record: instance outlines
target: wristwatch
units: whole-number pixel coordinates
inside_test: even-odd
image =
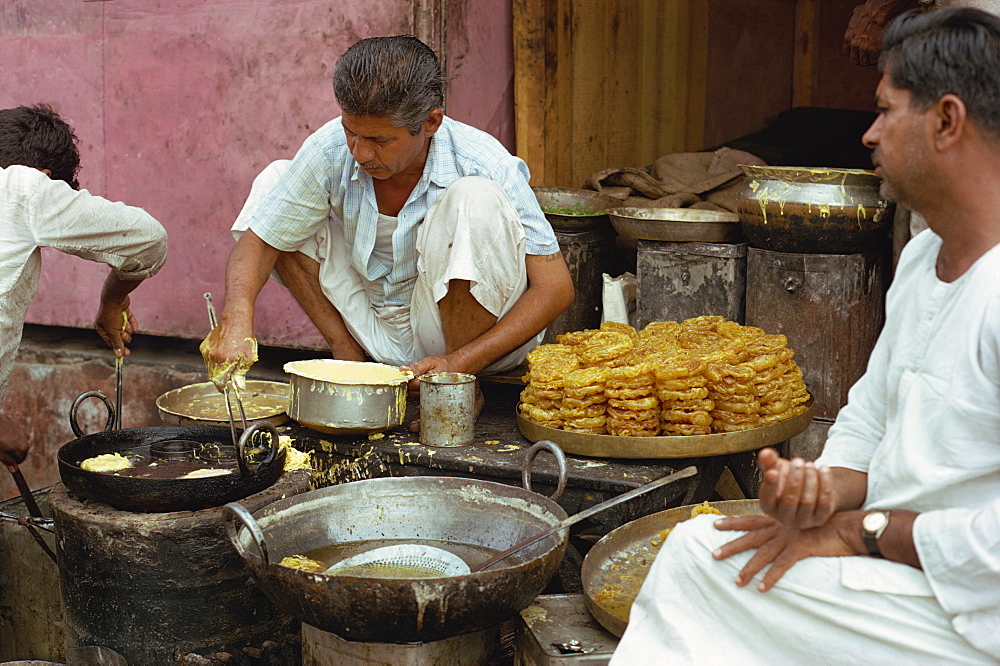
[[[888,511],[876,510],[868,513],[862,518],[862,528],[863,540],[868,553],[872,557],[880,558],[884,557],[878,545],[878,540],[888,525],[891,513]]]

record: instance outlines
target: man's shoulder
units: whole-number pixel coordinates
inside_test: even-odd
[[[449,159],[457,165],[462,175],[486,175],[501,174],[518,161],[496,138],[484,131],[446,116],[438,132],[443,140],[437,146],[442,155],[448,155]]]
[[[51,178],[41,171],[32,167],[14,164],[4,168],[0,168],[0,182],[5,187],[29,190],[37,188],[47,188],[50,184],[55,183]]]
[[[481,150],[498,151],[510,157],[509,152],[497,138],[485,131],[445,115],[440,131],[444,131],[446,135],[454,141],[470,144]],[[457,148],[461,149],[461,144]]]
[[[44,202],[60,199],[61,195],[74,193],[70,186],[62,181],[52,180],[49,176],[35,168],[19,165],[12,165],[5,168],[0,168],[0,190],[8,203],[19,201],[24,205],[33,205],[33,202]]]

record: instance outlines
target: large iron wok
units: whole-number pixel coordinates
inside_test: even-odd
[[[393,643],[426,642],[493,627],[529,605],[557,571],[567,544],[566,531],[548,536],[522,550],[517,560],[507,560],[487,570],[462,576],[414,579],[361,577],[312,573],[279,565],[281,559],[335,543],[387,539],[415,539],[477,545],[500,551],[564,520],[567,514],[554,500],[521,488],[498,483],[455,477],[403,477],[371,479],[316,490],[270,504],[252,515],[237,503],[227,504],[223,513],[229,538],[265,594],[283,611],[310,625],[353,641]],[[565,485],[565,462],[560,449],[544,441],[532,449],[523,476],[528,487],[530,461],[540,447],[554,449],[560,464],[559,494]]]
[[[99,391],[90,391],[79,396],[73,405],[70,417],[72,429],[79,438],[61,446],[57,455],[60,477],[69,490],[81,497],[99,501],[121,510],[162,512],[204,509],[235,501],[264,490],[274,484],[283,472],[285,451],[278,446],[278,433],[271,423],[262,420],[243,431],[238,442],[235,459],[236,468],[230,474],[197,478],[145,478],[84,470],[80,465],[85,460],[102,454],[141,450],[160,443],[181,440],[194,443],[226,445],[231,441],[232,433],[229,427],[196,425],[172,427],[153,427],[111,430],[114,419],[114,409],[107,397]],[[84,435],[76,421],[77,410],[82,401],[90,397],[100,398],[108,409],[109,416],[105,431]],[[251,447],[263,449],[263,455],[253,461],[248,451]]]

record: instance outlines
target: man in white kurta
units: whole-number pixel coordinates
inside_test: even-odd
[[[0,404],[5,396],[21,338],[26,312],[37,290],[42,266],[41,248],[48,247],[89,260],[109,265],[112,269],[104,285],[96,327],[117,355],[128,354],[126,345],[136,324],[130,310],[128,294],[143,280],[159,271],[166,258],[166,233],[161,224],[143,210],[96,196],[49,176],[44,163],[28,165],[14,164],[0,169]],[[31,137],[15,136],[25,126],[24,117],[32,118],[36,126],[51,123],[54,132],[65,132],[67,149],[73,153],[71,130],[48,108],[19,108],[0,111],[0,164],[10,164],[15,147],[32,143]],[[27,443],[16,424],[0,413],[0,461],[21,462],[27,451]],[[128,330],[122,333],[123,313],[129,318]],[[38,143],[52,146],[48,139]]]
[[[864,376],[852,389],[817,463],[778,460],[772,451],[760,457],[765,474],[760,497],[768,517],[721,519],[703,516],[678,526],[668,538],[633,606],[629,625],[612,664],[659,663],[996,663],[1000,655],[1000,209],[1000,116],[1000,20],[979,12],[943,10],[923,17],[906,16],[887,33],[885,71],[878,94],[880,116],[864,136],[883,181],[883,193],[924,212],[932,227],[906,245],[887,299],[886,322]],[[865,517],[880,514],[888,519],[880,531],[865,535]],[[966,72],[956,77],[920,77],[924,71]],[[928,89],[901,87],[909,81],[933,80]],[[977,176],[955,167],[969,162],[981,168]]]

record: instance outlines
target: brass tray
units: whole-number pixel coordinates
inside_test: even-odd
[[[554,231],[563,232],[578,232],[599,230],[608,227],[609,219],[605,211],[609,208],[619,205],[620,201],[592,190],[557,187],[532,187],[537,200]],[[545,211],[546,206],[569,209],[578,208],[582,210],[593,209],[600,212],[573,214],[560,214]]]
[[[164,423],[172,425],[230,425],[224,395],[218,391],[211,381],[186,386],[166,392],[157,398],[156,404],[160,418]],[[291,420],[286,412],[290,385],[286,383],[258,380],[247,380],[246,389],[240,393],[248,423],[252,421],[266,420],[275,425],[281,425]],[[239,424],[240,417],[234,400],[233,406],[235,419]]]
[[[689,518],[694,505],[687,505],[648,515],[625,524],[608,533],[590,549],[583,562],[581,576],[586,604],[594,618],[611,633],[621,637],[627,626],[631,607],[661,546],[660,533]],[[727,515],[748,515],[761,513],[758,500],[733,500],[708,503],[714,508]]]
[[[738,214],[729,212],[683,208],[624,208],[609,208],[608,215],[618,234],[635,239],[669,242],[731,242],[743,239]]]
[[[806,403],[808,409],[803,413],[781,422],[741,432],[682,436],[636,437],[591,434],[570,432],[537,424],[517,414],[518,425],[522,434],[531,441],[549,440],[555,442],[568,454],[592,457],[640,459],[653,458],[685,458],[724,455],[756,450],[782,442],[804,431],[811,422],[814,409],[814,402],[812,398]]]

